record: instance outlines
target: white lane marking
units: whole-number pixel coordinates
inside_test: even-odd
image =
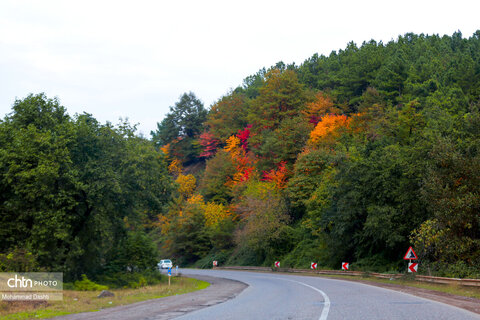
[[[281,278],[274,278],[277,279],[294,282],[302,285],[312,289],[318,292],[323,296],[324,302],[324,306],[321,314],[319,320],[325,320],[327,319],[330,307],[330,300],[326,293],[319,289],[305,283],[293,280]]]

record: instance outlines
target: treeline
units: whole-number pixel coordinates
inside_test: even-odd
[[[153,141],[168,159],[170,175],[176,180],[177,192],[168,210],[158,221],[159,228],[151,232],[158,240],[163,254],[174,257],[183,263],[210,265],[213,258],[223,263],[271,265],[274,260],[281,260],[284,266],[308,267],[310,261],[318,261],[321,266],[339,268],[341,261],[351,261],[353,268],[383,271],[404,269],[402,258],[409,245],[413,245],[420,258],[422,272],[456,276],[480,276],[480,74],[480,30],[467,39],[458,32],[450,36],[408,34],[388,43],[366,42],[359,47],[350,42],[344,49],[326,56],[314,55],[299,66],[280,63],[246,78],[243,85],[223,96],[207,111],[193,93],[184,94],[152,135]]]
[[[467,39],[459,33],[444,37],[408,34],[386,44],[369,41],[358,47],[352,42],[343,50],[324,56],[314,55],[299,66],[280,63],[246,78],[242,85],[223,96],[208,111],[193,93],[183,94],[148,140],[135,134],[135,127],[123,122],[116,126],[100,123],[88,114],[69,116],[57,100],[36,94],[15,102],[12,111],[0,123],[0,271],[63,271],[67,280],[79,279],[83,273],[93,278],[108,277],[117,272],[152,270],[159,258],[174,258],[179,265],[210,266],[214,259],[223,264],[270,265],[276,260],[282,260],[282,266],[307,267],[314,260],[322,267],[339,268],[341,261],[351,262],[352,268],[374,271],[404,271],[403,253],[412,244],[420,259],[420,272],[461,277],[480,277],[480,30]]]
[[[101,124],[88,113],[70,117],[56,99],[50,99],[40,94],[15,101],[12,112],[0,122],[0,271],[51,271],[64,272],[65,281],[77,280],[83,273],[93,278],[118,272],[154,270],[157,262],[157,248],[147,233],[156,227],[157,215],[162,214],[171,197],[172,183],[163,154],[155,149],[150,141],[135,135],[135,128],[124,121],[117,126]]]

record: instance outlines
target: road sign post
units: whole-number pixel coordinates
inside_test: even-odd
[[[275,261],[275,266],[276,268],[280,268],[280,261]]]
[[[179,267],[180,266],[176,265],[176,276],[178,276],[178,271]]]
[[[342,262],[342,270],[348,271],[349,267],[349,263],[347,262]]]
[[[410,246],[405,255],[403,259],[409,261],[408,265],[407,272],[414,273],[416,273],[418,269],[418,263],[412,263],[412,260],[417,260],[418,258],[412,247]]]
[[[311,269],[316,270],[317,268],[317,263],[313,262],[311,262]]]
[[[168,268],[168,284],[170,287],[171,281],[171,268],[172,267]]]
[[[218,265],[218,261],[213,261],[213,268],[217,267]]]

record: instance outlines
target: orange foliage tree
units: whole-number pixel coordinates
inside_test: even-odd
[[[173,159],[168,168],[169,172],[174,176],[176,177],[180,175],[182,173],[183,169],[182,163],[178,159],[174,158],[176,159]]]
[[[168,157],[170,154],[170,143],[169,143],[165,145],[160,148],[161,151]]]
[[[263,173],[263,181],[269,181],[275,184],[276,188],[280,189],[284,189],[286,186],[288,174],[288,170],[286,166],[286,161],[282,161],[278,166],[277,168]]]
[[[329,96],[322,92],[320,92],[315,95],[315,100],[311,102],[306,104],[306,108],[302,113],[306,116],[310,123],[317,125],[323,115],[331,113],[336,114],[342,113],[340,109],[334,106],[334,102]]]
[[[328,142],[326,138],[331,137],[336,138],[338,134],[338,129],[348,127],[351,120],[345,115],[327,114],[321,118],[321,121],[319,122],[311,133],[309,143],[312,144],[318,144],[323,141]]]
[[[227,139],[225,148],[224,149],[230,156],[231,161],[233,162],[236,167],[236,171],[231,179],[227,181],[227,185],[231,187],[238,184],[249,180],[249,179],[255,172],[254,162],[251,159],[243,147],[240,138],[234,135]]]

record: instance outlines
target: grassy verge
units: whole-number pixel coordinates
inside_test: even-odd
[[[99,291],[86,291],[64,290],[62,301],[36,302],[0,302],[0,318],[5,320],[30,319],[37,319],[46,318],[74,313],[96,311],[105,308],[133,303],[146,300],[160,298],[173,295],[182,294],[198,290],[204,289],[211,284],[196,279],[179,277],[173,277],[170,288],[166,283],[134,289],[116,289],[108,290],[115,294],[115,297],[97,298]]]

